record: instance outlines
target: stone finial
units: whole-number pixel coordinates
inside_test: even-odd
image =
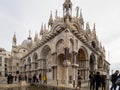
[[[16,33],[14,31],[13,40],[13,46],[16,46],[17,39],[16,38]]]
[[[58,18],[58,11],[56,10],[55,14],[55,18]]]
[[[87,22],[86,25],[86,30],[90,30],[89,22]]]
[[[82,8],[80,11],[80,23],[83,27],[84,29],[84,20],[82,14]]]
[[[29,35],[28,39],[31,40],[32,39],[31,34],[31,30],[29,30]]]
[[[97,39],[96,32],[96,27],[94,26],[96,26],[94,22],[92,34],[93,35],[93,39]]]
[[[52,11],[51,12],[50,18],[48,23],[48,27],[51,26],[52,28],[53,22]]]
[[[82,13],[82,9],[80,9],[80,18],[83,18]]]
[[[44,24],[44,31],[46,31],[46,24]]]
[[[42,22],[40,33],[40,35],[43,35],[44,31],[43,30],[43,24]]]
[[[38,33],[36,31],[34,39],[35,43],[39,38],[38,37]]]
[[[76,10],[76,17],[80,16],[79,15],[79,7],[77,5]]]
[[[15,43],[16,41],[16,33],[14,31],[13,40]]]

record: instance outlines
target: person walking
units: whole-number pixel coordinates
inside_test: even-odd
[[[41,84],[41,72],[39,75],[39,81]]]
[[[106,75],[101,75],[102,81],[102,90],[106,90]]]
[[[43,77],[43,84],[47,84],[47,78],[45,74]]]
[[[78,79],[77,77],[78,83],[76,87],[76,90],[79,86],[79,90],[80,90],[81,86],[81,82],[82,78],[79,72],[78,75]]]
[[[37,77],[35,73],[33,76],[33,83],[36,83],[37,79]]]
[[[95,76],[92,71],[89,76],[90,84],[90,90],[94,90],[95,88]]]
[[[119,74],[115,83],[118,87],[119,86],[118,90],[120,90],[120,74]]]
[[[100,75],[100,72],[97,72],[95,76],[96,88],[96,90],[99,90],[99,88],[101,85],[102,79]]]
[[[119,71],[120,70],[116,70],[115,73],[112,74],[111,77],[112,86],[111,86],[110,90],[114,90],[112,89],[116,90],[117,85],[115,84],[117,83],[115,83],[118,77]]]

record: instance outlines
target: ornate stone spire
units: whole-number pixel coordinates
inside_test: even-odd
[[[38,39],[38,33],[36,31],[34,39],[35,42],[38,41],[39,37]]]
[[[46,27],[46,24],[44,24],[44,33],[45,35],[48,31]]]
[[[55,18],[58,18],[58,11],[56,10],[55,14]]]
[[[40,35],[43,35],[44,31],[43,30],[43,24],[42,22],[40,33]]]
[[[50,18],[48,23],[48,27],[51,26],[52,28],[53,22],[52,11],[51,12]]]
[[[31,40],[32,39],[31,34],[31,30],[29,30],[29,35],[28,39]]]
[[[83,27],[84,29],[84,20],[82,14],[82,8],[80,11],[80,23]]]
[[[46,32],[47,31],[46,26],[46,24],[44,24],[44,31]]]
[[[97,39],[96,32],[96,26],[94,22],[92,34],[93,35],[93,39]]]
[[[13,40],[13,46],[16,46],[17,41],[16,37],[16,33],[14,31]]]
[[[80,16],[79,15],[79,7],[77,5],[76,10],[76,17]]]

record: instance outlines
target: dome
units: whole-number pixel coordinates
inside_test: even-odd
[[[24,46],[30,48],[33,46],[33,40],[29,38],[27,39],[22,42],[22,46]]]

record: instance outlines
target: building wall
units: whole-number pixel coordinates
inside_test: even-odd
[[[64,60],[64,48],[66,47],[65,38],[65,34],[67,34],[63,31],[61,33],[51,40],[50,40],[42,46],[33,51],[29,54],[25,56],[25,57],[21,59],[26,61],[24,62],[27,63],[30,58],[31,62],[30,64],[31,66],[30,70],[28,70],[29,66],[30,65],[25,66],[27,67],[27,73],[26,70],[21,72],[28,74],[26,75],[29,75],[31,72],[32,77],[35,73],[42,73],[42,78],[45,74],[47,76],[48,80],[49,81],[53,80],[53,75],[56,81],[57,79],[59,83],[63,83],[64,84],[66,80],[66,71],[64,65],[63,66]],[[69,41],[70,46],[69,44],[70,49],[73,47],[73,49],[69,51],[71,56],[70,59],[70,66],[68,68],[68,73],[67,77],[69,81],[67,82],[71,83],[70,79],[71,80],[77,80],[77,74],[79,70],[80,72],[80,73],[83,77],[84,80],[88,80],[89,79],[90,65],[90,58],[92,57],[93,59],[92,64],[94,72],[102,70],[101,69],[102,68],[98,68],[97,58],[100,56],[96,54],[96,53],[89,48],[77,38],[75,36],[74,37],[70,31],[69,33],[70,36]],[[85,56],[84,60],[78,61],[81,63],[78,63],[77,57],[80,55],[79,50],[83,50],[83,53],[84,51],[86,58]],[[34,68],[35,64],[33,62],[35,61],[34,58],[33,59],[35,52],[37,56],[36,64],[37,62],[38,66],[36,69]],[[70,41],[72,38],[74,45],[75,46],[72,46],[72,45]],[[104,60],[102,61],[107,65],[108,65]],[[74,57],[73,54],[74,54],[73,52],[77,53],[75,55]],[[76,61],[74,61],[75,59],[76,57]],[[78,41],[78,43],[75,42]],[[47,69],[46,71],[44,70]],[[103,70],[103,66],[102,69]],[[54,71],[54,73],[52,72]],[[107,74],[106,72],[105,74]],[[54,67],[54,70],[53,69]]]

